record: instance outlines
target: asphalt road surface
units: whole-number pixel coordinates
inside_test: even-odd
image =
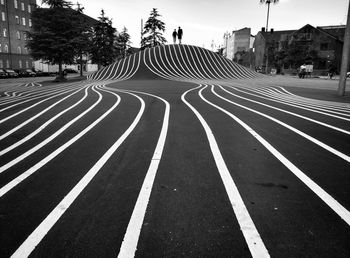
[[[87,81],[59,83],[0,83],[0,257],[236,257],[350,257],[350,97],[337,97],[334,81],[262,76],[198,47],[169,45],[148,50],[127,58],[90,76]]]

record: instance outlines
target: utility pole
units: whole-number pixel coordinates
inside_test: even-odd
[[[338,89],[338,95],[340,96],[344,96],[345,94],[347,73],[349,65],[350,43],[350,5],[349,3],[348,10],[347,21],[344,39],[343,51],[342,56],[342,60],[341,67],[339,84]]]
[[[266,30],[268,33],[268,25],[269,15],[270,5],[271,1],[269,0],[266,1],[266,2],[268,5],[267,19],[266,24]]]
[[[141,19],[141,28],[140,32],[141,38],[141,47],[142,45],[143,31],[143,19]]]

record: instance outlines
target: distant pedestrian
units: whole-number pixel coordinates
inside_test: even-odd
[[[336,67],[332,64],[331,64],[328,71],[328,75],[331,80],[336,73]]]
[[[178,35],[176,30],[175,28],[172,34],[173,39],[173,43],[176,44],[177,35]]]
[[[178,35],[179,44],[183,43],[182,42],[183,31],[180,26],[179,28],[178,26],[177,37]]]
[[[299,71],[299,78],[300,78],[304,79],[306,74],[306,65],[304,64],[300,66]]]

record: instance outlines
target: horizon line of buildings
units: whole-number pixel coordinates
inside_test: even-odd
[[[323,74],[327,72],[330,66],[334,66],[339,71],[340,69],[345,32],[346,25],[341,25],[319,26],[315,27],[309,24],[307,24],[300,28],[293,30],[286,30],[276,31],[272,29],[266,32],[264,26],[255,36],[251,34],[251,29],[247,27],[229,32],[224,33],[221,54],[225,57],[229,59],[252,69],[257,69],[269,72],[274,67],[278,72],[289,73],[295,72],[296,67],[302,62],[307,62],[313,65],[314,74]],[[292,45],[297,46],[301,49],[305,50],[305,53],[310,53],[310,56],[305,56],[305,60],[299,60],[294,63],[282,60],[276,61],[275,58],[277,54],[286,49]]]

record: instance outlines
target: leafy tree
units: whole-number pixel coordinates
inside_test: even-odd
[[[58,80],[63,80],[62,67],[62,63],[73,63],[76,51],[75,51],[73,42],[78,34],[77,27],[78,22],[74,13],[75,11],[71,9],[71,3],[64,0],[43,0],[43,4],[48,4],[49,8],[41,8],[39,7],[34,10],[32,14],[32,25],[33,23],[32,31],[28,33],[28,39],[27,46],[30,50],[32,57],[37,60],[40,59],[46,60],[54,64],[58,64],[59,68],[59,73]]]
[[[90,44],[92,36],[92,30],[91,23],[87,21],[87,17],[83,13],[83,9],[84,9],[79,3],[76,12],[74,12],[76,22],[75,26],[76,26],[77,33],[76,37],[72,40],[73,45],[76,52],[75,55],[78,60],[78,62],[80,65],[80,74],[82,77],[83,73],[83,64],[84,66],[83,55],[85,55],[85,56],[89,55],[90,49]]]
[[[163,45],[167,42],[165,38],[162,36],[162,32],[166,31],[165,30],[165,23],[157,18],[161,16],[158,12],[156,8],[153,8],[153,9],[150,14],[150,16],[146,22],[142,32],[141,49],[143,49],[153,47],[159,45]]]
[[[93,27],[93,33],[91,45],[92,45],[90,50],[92,62],[96,63],[100,66],[106,66],[114,62],[117,56],[117,49],[115,45],[116,39],[116,29],[112,27],[112,21],[107,17],[105,15],[103,9],[99,18],[99,22]]]
[[[117,39],[118,57],[119,58],[124,58],[129,55],[131,54],[130,49],[131,45],[130,47],[131,42],[130,40],[130,36],[126,27],[125,26],[119,35],[118,35]]]

